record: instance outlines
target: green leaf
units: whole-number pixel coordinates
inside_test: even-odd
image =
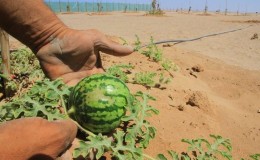
[[[126,144],[124,144],[124,136],[125,136],[124,132],[120,131],[117,131],[113,136],[115,139],[115,143],[113,143],[113,148],[111,148],[113,152],[112,151],[112,155],[121,160],[130,159],[142,159],[142,149],[135,146],[135,140],[130,138],[131,136],[129,137],[130,134],[128,134],[128,138],[127,139]]]
[[[254,160],[260,160],[260,154],[253,154],[255,155],[250,155],[249,157]]]
[[[136,39],[135,43],[134,41],[135,48],[134,46],[134,51],[138,51],[142,48],[141,47],[142,44],[138,35],[135,35]]]
[[[179,160],[179,158],[177,157],[179,157],[177,153],[173,151],[169,150],[171,151],[168,151],[169,155],[171,156],[173,160]]]
[[[85,141],[80,141],[80,146],[74,150],[73,155],[74,158],[78,158],[79,156],[83,156],[85,159],[89,154],[89,153],[95,150],[96,152],[95,158],[97,159],[101,158],[101,156],[105,153],[105,149],[111,147],[111,139],[110,139],[106,136],[100,134],[94,137],[92,136],[87,137],[89,141],[83,142]]]
[[[143,85],[149,87],[153,87],[155,84],[155,76],[158,75],[154,72],[139,72],[141,73],[136,73],[134,77],[134,79],[135,83]]]
[[[0,113],[1,121],[6,121],[19,118],[22,117],[42,117],[47,119],[51,121],[53,120],[60,119],[64,119],[66,116],[62,114],[59,108],[60,106],[59,101],[63,101],[63,107],[65,107],[65,98],[68,97],[70,92],[67,86],[60,80],[50,81],[46,79],[40,82],[36,82],[34,86],[26,93],[22,95],[19,97],[12,99],[12,101],[4,104],[3,105],[0,109],[1,114]]]
[[[128,78],[129,79],[127,75],[127,73],[128,69],[132,69],[135,68],[131,65],[121,64],[117,64],[119,65],[114,65],[110,67],[107,70],[106,68],[106,73],[110,75],[114,76],[118,78],[124,82],[128,82]]]
[[[158,154],[157,157],[158,160],[167,160],[167,158],[162,154]]]

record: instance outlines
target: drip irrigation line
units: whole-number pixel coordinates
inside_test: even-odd
[[[167,43],[173,42],[173,43],[177,44],[185,42],[194,41],[199,40],[204,38],[209,37],[215,36],[228,33],[235,32],[241,30],[243,30],[252,26],[253,25],[248,25],[250,26],[245,27],[232,30],[222,32],[210,34],[201,36],[196,38],[188,39],[181,39],[169,40],[165,40],[154,42],[154,44],[158,44]],[[148,46],[151,44],[146,44],[142,46],[139,48],[143,48]]]

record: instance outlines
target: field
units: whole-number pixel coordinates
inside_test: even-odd
[[[254,34],[260,35],[260,15],[254,15],[240,16],[230,15],[226,16],[222,15],[211,14],[206,16],[195,13],[189,14],[181,14],[173,12],[168,12],[163,16],[144,16],[144,13],[115,13],[117,12],[100,15],[82,13],[80,14],[59,14],[58,16],[67,26],[77,29],[97,29],[103,32],[115,41],[122,43],[121,37],[130,44],[135,43],[137,34],[143,44],[149,43],[151,35],[155,42],[163,40],[174,39],[187,39],[194,38],[209,34],[227,31],[241,28],[245,29],[229,33],[206,38],[195,41],[176,44],[171,43],[158,45],[158,47],[163,53],[163,57],[173,62],[178,66],[176,71],[163,72],[164,77],[172,79],[170,83],[163,83],[156,87],[146,87],[139,84],[127,83],[132,93],[140,90],[149,94],[157,99],[150,104],[160,111],[159,115],[154,116],[149,119],[158,131],[155,138],[144,152],[154,157],[159,153],[166,153],[167,150],[173,150],[179,153],[186,151],[187,145],[180,140],[184,138],[189,139],[203,138],[209,139],[209,134],[220,135],[231,140],[233,148],[232,152],[234,159],[237,159],[260,152],[260,49],[260,38],[252,38]],[[118,64],[130,64],[134,66],[130,71],[130,77],[139,72],[156,72],[158,78],[162,69],[161,65],[138,52],[135,52],[129,56],[117,58],[102,53],[102,59],[104,68],[108,68],[113,65]],[[20,45],[16,40],[12,39],[11,43],[12,49]]]

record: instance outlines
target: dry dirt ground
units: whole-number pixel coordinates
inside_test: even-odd
[[[129,84],[130,89],[134,92],[140,90],[146,91],[158,99],[151,104],[161,112],[158,116],[153,116],[151,122],[158,130],[156,138],[152,141],[146,152],[150,155],[154,156],[160,153],[166,153],[166,150],[173,150],[179,152],[186,151],[187,145],[181,142],[181,138],[209,138],[209,134],[213,134],[220,135],[231,140],[233,148],[233,154],[236,159],[260,152],[260,38],[251,39],[255,33],[260,35],[260,15],[237,16],[231,15],[226,16],[213,14],[209,16],[194,14],[169,13],[162,17],[143,16],[144,13],[112,13],[105,15],[93,15],[84,13],[80,14],[60,14],[58,15],[67,26],[77,29],[97,29],[108,35],[116,37],[122,37],[132,44],[135,40],[135,33],[139,36],[141,41],[145,43],[149,41],[150,36],[154,37],[155,41],[171,39],[185,39],[198,37],[203,35],[231,30],[252,25],[244,30],[207,38],[196,41],[177,44],[169,47],[160,46],[164,53],[164,57],[171,60],[179,66],[179,71],[173,73],[174,77],[171,83],[164,86],[168,89],[162,90],[154,88],[149,90],[141,86]],[[106,55],[103,55],[103,62],[105,67],[115,64],[120,63],[126,64],[130,63],[136,65],[132,72],[149,71],[157,72],[160,67],[159,64],[147,60],[147,58],[136,52],[129,56],[119,58]],[[192,67],[199,68],[200,72],[193,71]]]

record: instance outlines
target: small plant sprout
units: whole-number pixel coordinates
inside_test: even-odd
[[[171,82],[173,80],[170,78],[164,77],[166,76],[162,73],[160,73],[159,82],[159,83],[163,84],[167,84]]]
[[[139,51],[140,50],[142,46],[141,47],[142,44],[138,35],[135,35],[136,39],[135,43],[134,41],[134,47],[135,45],[134,51]]]
[[[160,62],[162,59],[162,50],[159,49],[155,43],[154,45],[154,40],[152,36],[150,39],[150,42],[148,46],[147,45],[147,50],[142,51],[141,54],[145,55],[147,57],[151,60],[155,62]]]
[[[120,79],[124,82],[128,82],[129,80],[128,76],[126,75],[129,73],[130,73],[132,72],[128,70],[131,69],[135,68],[131,65],[124,64],[120,64],[118,65],[114,65],[110,67],[107,70],[106,68],[106,73],[110,75],[112,75]]]
[[[154,72],[139,72],[141,73],[136,73],[134,77],[134,82],[138,84],[140,84],[147,87],[153,87],[155,84],[155,78],[157,74]]]
[[[128,45],[128,43],[124,38],[120,37],[121,41],[123,42],[122,45]]]
[[[178,66],[170,60],[168,59],[164,59],[161,64],[162,67],[167,71],[172,71],[170,70],[174,71],[178,71]]]
[[[180,155],[177,153],[173,151],[168,151],[170,157],[174,160],[201,160],[216,160],[221,159],[232,160],[232,154],[231,156],[232,148],[232,147],[229,139],[225,139],[220,136],[216,135],[210,135],[210,137],[214,139],[214,143],[211,143],[207,140],[202,138],[196,139],[182,139],[182,142],[189,144],[187,152],[183,153]],[[157,158],[160,160],[168,160],[163,154],[159,154]]]

